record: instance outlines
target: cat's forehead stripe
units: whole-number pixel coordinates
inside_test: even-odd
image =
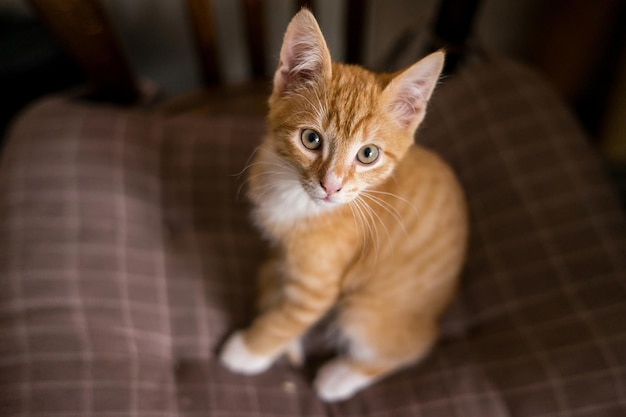
[[[371,121],[373,117],[373,109],[376,104],[379,92],[375,83],[368,82],[364,78],[369,78],[372,76],[363,72],[357,72],[356,76],[349,77],[341,75],[333,80],[333,85],[330,90],[337,92],[329,95],[326,115],[329,126],[339,134],[343,136],[353,136],[363,132],[363,131]]]

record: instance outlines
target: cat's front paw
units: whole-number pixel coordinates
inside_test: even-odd
[[[324,401],[328,402],[341,401],[349,398],[362,389],[370,385],[374,382],[374,378],[363,374],[349,365],[345,360],[339,359],[335,359],[322,367],[318,373],[314,383],[315,389],[319,397]]]
[[[273,361],[273,357],[256,354],[250,351],[246,345],[240,330],[229,337],[221,350],[219,359],[222,364],[231,371],[244,374],[251,375],[260,373],[268,369],[271,365]]]

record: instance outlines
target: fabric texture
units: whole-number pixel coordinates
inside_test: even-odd
[[[440,86],[416,140],[440,153],[455,168],[466,191],[471,212],[471,234],[468,260],[457,299],[444,321],[444,334],[432,354],[420,364],[393,375],[346,402],[328,405],[317,400],[310,381],[324,353],[312,336],[308,349],[313,358],[305,369],[293,369],[283,360],[261,376],[233,375],[219,365],[215,355],[227,334],[252,319],[256,269],[266,248],[249,221],[243,170],[264,132],[264,121],[251,118],[163,118],[149,114],[51,98],[34,106],[15,123],[3,155],[0,177],[0,374],[0,415],[25,417],[80,416],[360,417],[414,416],[525,417],[626,417],[626,222],[604,174],[574,120],[547,85],[530,72],[502,59],[467,67]]]

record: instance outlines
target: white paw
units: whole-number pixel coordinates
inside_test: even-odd
[[[352,368],[343,360],[339,359],[335,359],[322,367],[317,376],[314,384],[318,396],[324,401],[330,402],[343,400],[347,399],[360,390],[368,386],[374,382],[374,378],[360,373]]]
[[[260,373],[268,369],[271,365],[273,361],[274,357],[260,355],[250,352],[245,343],[240,330],[229,337],[222,349],[220,355],[220,362],[231,371],[244,374],[251,375]]]

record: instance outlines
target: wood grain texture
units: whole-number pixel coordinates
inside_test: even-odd
[[[120,43],[113,30],[107,15],[98,0],[29,0],[44,23],[51,31],[56,39],[72,58],[76,60],[86,74],[93,90],[94,98],[123,103],[135,103],[140,96],[138,87]]]
[[[205,86],[213,86],[219,84],[222,78],[220,74],[220,62],[218,52],[218,39],[214,13],[210,0],[187,0],[187,4],[191,21],[197,49],[200,61],[202,74]]]

